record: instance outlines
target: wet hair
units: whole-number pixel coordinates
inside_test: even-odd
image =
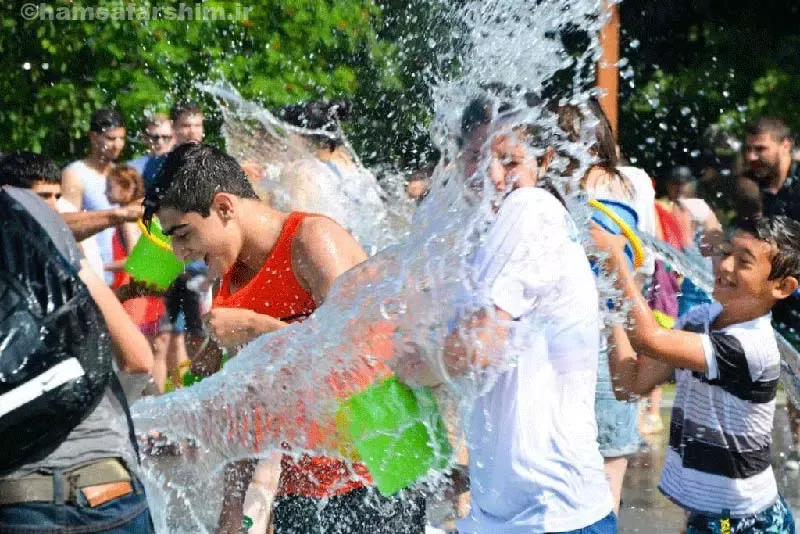
[[[461,118],[461,131],[457,141],[459,148],[463,147],[469,138],[477,129],[490,123],[494,117],[494,109],[496,105],[498,114],[510,111],[514,108],[508,100],[502,99],[497,103],[485,96],[479,96],[470,101],[465,108]],[[549,179],[545,176],[540,176],[536,186],[549,192],[566,208],[566,203],[558,187]],[[529,142],[538,143],[545,146],[548,142],[542,137],[542,132],[532,126],[519,125],[528,132]],[[521,95],[527,106],[533,108],[542,104],[542,99],[533,93],[529,92]],[[503,88],[495,85],[492,89]]]
[[[110,172],[107,178],[109,182],[114,182],[118,184],[124,189],[131,191],[131,200],[133,200],[144,197],[144,185],[142,175],[135,169],[126,165],[120,165],[114,167]]]
[[[171,208],[185,213],[196,212],[208,218],[214,197],[218,193],[226,193],[245,199],[259,199],[246,174],[233,157],[210,145],[199,143],[184,143],[171,151],[164,162],[151,187],[147,189],[145,197],[145,213],[143,219],[147,224],[158,209]]]
[[[125,128],[125,122],[121,114],[117,110],[109,108],[101,108],[93,113],[90,120],[90,132],[102,133],[110,129],[121,127]]]
[[[758,239],[775,247],[776,251],[771,260],[772,267],[768,280],[775,280],[782,279],[790,276],[800,280],[800,223],[785,216],[761,216],[749,218],[741,218],[736,220],[735,225],[737,229],[752,235]]]
[[[745,135],[752,136],[764,134],[770,134],[777,142],[782,142],[787,138],[791,139],[791,131],[783,120],[772,117],[763,117],[755,121],[748,123],[745,127]]]
[[[598,122],[594,130],[595,141],[592,145],[596,157],[595,161],[597,165],[605,168],[611,172],[619,166],[619,160],[616,148],[617,146],[610,123],[597,98],[591,98],[586,104],[588,111]],[[556,112],[558,116],[558,124],[571,142],[579,142],[582,122],[586,119],[585,113],[577,105],[565,105],[556,107]]]
[[[596,150],[598,159],[600,163],[610,168],[615,169],[619,166],[619,160],[617,152],[617,145],[610,122],[598,100],[593,97],[586,103],[590,111],[598,121],[598,123],[595,128],[595,134],[596,142],[594,146]]]
[[[56,184],[61,184],[61,174],[57,165],[50,159],[40,154],[26,151],[19,151],[7,155],[0,159],[0,185],[6,185],[31,190],[36,183],[41,182]]]
[[[521,92],[519,87],[511,88],[499,83],[492,83],[482,86],[484,90],[498,96],[497,102],[484,95],[473,98],[467,105],[462,114],[460,126],[461,130],[457,142],[459,148],[463,147],[472,133],[477,129],[490,123],[494,117],[495,111],[499,115],[511,111],[514,107],[511,100],[516,96],[530,108],[534,108],[542,105],[542,99],[533,92]]]
[[[350,102],[345,100],[334,100],[332,101],[323,101],[303,102],[285,106],[276,113],[279,118],[291,125],[312,130],[320,130],[335,134],[340,132],[339,121],[348,120],[352,112],[352,106]],[[331,151],[343,144],[343,140],[338,136],[333,137],[322,135],[316,138],[317,142],[327,146]]]
[[[347,120],[353,110],[351,104],[345,100],[335,100],[333,101],[325,101],[303,102],[283,107],[278,112],[278,117],[292,125],[304,128],[334,132],[338,131],[336,121]]]
[[[467,140],[475,130],[490,123],[493,115],[493,105],[492,101],[482,96],[472,99],[465,108],[461,118],[461,131],[458,140],[459,147],[465,145]]]
[[[594,130],[594,141],[591,146],[594,153],[594,160],[581,181],[581,187],[585,188],[589,172],[594,169],[601,169],[608,178],[605,180],[617,180],[626,194],[632,198],[635,196],[635,189],[631,180],[618,170],[620,162],[617,152],[617,146],[610,123],[598,100],[593,97],[586,104],[587,110],[597,121]],[[586,118],[586,111],[575,105],[570,104],[554,107],[558,117],[558,125],[570,142],[579,142],[583,122]],[[577,160],[571,156],[562,153],[562,156],[567,157],[573,162],[571,166],[577,166]]]
[[[184,115],[203,115],[203,111],[197,103],[190,101],[179,101],[171,108],[169,116],[172,121],[176,124]]]

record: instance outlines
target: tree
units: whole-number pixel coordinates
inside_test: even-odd
[[[796,3],[779,0],[764,0],[757,3],[741,0],[625,0],[621,5],[623,36],[620,139],[623,151],[658,178],[674,164],[689,164],[697,170],[706,165],[719,165],[716,157],[709,157],[707,132],[711,126],[740,136],[745,122],[765,113],[783,117],[795,131],[800,131],[800,68],[796,60],[800,52],[800,29],[796,22],[800,7]]]
[[[392,45],[377,36],[381,12],[372,0],[263,0],[248,2],[249,14],[246,19],[167,20],[165,9],[178,10],[179,2],[135,2],[134,18],[126,10],[132,3],[121,0],[101,0],[95,3],[61,0],[50,3],[52,10],[26,21],[15,3],[3,5],[0,50],[4,59],[0,67],[3,89],[0,100],[0,136],[3,140],[3,150],[26,149],[42,152],[63,163],[84,153],[90,113],[102,106],[117,106],[129,121],[129,132],[140,131],[146,112],[165,111],[178,98],[204,98],[194,86],[194,82],[225,78],[245,97],[272,107],[303,100],[355,95],[366,82],[375,87],[399,87],[400,83],[391,67]],[[236,4],[220,1],[204,1],[200,7],[230,15]],[[218,115],[211,114],[210,134],[218,133]],[[101,9],[105,9],[106,20],[73,20],[80,17],[97,19]],[[142,144],[127,148],[126,156],[142,148]],[[148,21],[156,7],[161,15]],[[67,14],[72,20],[59,20],[59,15]]]

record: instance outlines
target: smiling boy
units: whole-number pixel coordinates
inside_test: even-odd
[[[168,156],[147,197],[145,218],[157,214],[166,234],[171,235],[174,253],[182,260],[205,260],[211,279],[221,279],[221,286],[205,321],[215,341],[233,350],[262,335],[309,316],[325,300],[333,283],[340,275],[366,259],[364,251],[347,231],[331,219],[314,214],[279,212],[258,198],[242,169],[233,158],[210,146],[197,143],[186,143],[173,150]],[[321,534],[334,531],[377,534],[421,534],[424,529],[424,503],[417,499],[375,496],[366,500],[370,476],[363,465],[346,463],[337,459],[304,455],[300,459],[284,456],[274,515],[275,534]],[[241,507],[248,478],[246,469],[240,469],[238,474],[231,475],[221,525],[225,532],[239,532],[242,524]],[[207,364],[206,372],[215,372],[219,365],[219,354],[212,343],[195,363]],[[290,424],[300,424],[300,413]]]
[[[618,276],[618,284],[632,304],[632,327],[627,331],[617,326],[612,333],[616,347],[610,361],[612,375],[623,396],[626,392],[644,394],[675,375],[677,383],[668,448],[659,490],[688,512],[687,534],[719,532],[726,524],[733,533],[795,533],[792,513],[778,492],[770,461],[773,421],[781,358],[771,322],[771,308],[797,290],[800,273],[800,223],[778,216],[741,220],[719,265],[713,295],[715,302],[698,306],[680,318],[673,331],[658,326],[627,267],[621,240],[595,227],[591,232],[600,249],[610,252],[609,266]]]

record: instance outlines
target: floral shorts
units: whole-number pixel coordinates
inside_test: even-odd
[[[735,519],[716,518],[694,513],[690,515],[687,524],[686,534],[795,534],[795,524],[791,510],[782,497],[779,497],[775,504],[763,511],[753,516]]]

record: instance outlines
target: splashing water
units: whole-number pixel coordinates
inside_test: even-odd
[[[453,26],[465,28],[459,76],[434,81],[435,120],[430,132],[443,157],[433,176],[431,193],[418,209],[409,228],[402,226],[381,201],[381,191],[374,179],[366,176],[349,188],[334,188],[327,199],[344,207],[343,223],[366,245],[380,252],[339,278],[326,301],[308,320],[252,341],[217,374],[193,386],[162,397],[141,400],[132,407],[138,432],[162,431],[172,439],[193,439],[198,445],[196,453],[144,462],[158,529],[167,532],[201,532],[215,524],[221,498],[220,486],[205,486],[209,478],[218,481],[221,469],[233,460],[269,456],[277,452],[348,457],[334,433],[338,400],[391,373],[392,359],[409,343],[420,348],[433,367],[442,368],[441,347],[465,290],[471,287],[470,258],[482,240],[504,194],[490,194],[487,153],[474,176],[466,180],[456,139],[463,107],[476,95],[501,95],[516,112],[496,119],[489,131],[506,132],[521,124],[536,126],[558,152],[547,177],[565,192],[566,205],[580,228],[588,228],[589,213],[576,182],[588,166],[593,124],[583,126],[579,141],[568,141],[544,105],[528,105],[525,95],[556,90],[562,102],[584,103],[598,52],[596,37],[604,21],[601,0],[488,0],[453,3]],[[284,124],[259,106],[242,99],[233,89],[207,84],[204,89],[216,97],[224,110],[227,150],[242,161],[255,161],[264,167],[258,187],[280,207],[290,201],[290,184],[281,183],[281,172],[298,159],[313,157],[310,132]],[[507,350],[498,369],[448,380],[436,393],[447,426],[453,438],[461,435],[460,418],[479,393],[490,387],[499,371],[514,363],[515,354]],[[649,243],[673,265],[681,265],[702,289],[709,289],[709,274],[697,263],[659,243]],[[585,39],[578,53],[568,52],[563,39],[579,35]],[[601,277],[598,283],[603,298],[616,295],[608,278]],[[571,160],[579,165],[566,179],[560,175]],[[538,146],[530,147],[531,157],[540,155]]]
[[[401,193],[402,180],[399,174],[384,180],[383,188],[371,172],[365,168],[342,132],[306,129],[285,123],[261,106],[242,98],[235,89],[223,83],[198,83],[198,88],[215,98],[224,117],[223,133],[227,152],[237,158],[245,167],[254,169],[253,184],[260,196],[282,211],[297,210],[323,214],[335,220],[350,231],[370,255],[400,240],[407,232],[414,204]],[[341,166],[321,161],[317,156],[319,139],[338,140],[342,142],[345,165]]]
[[[542,105],[528,106],[524,93],[539,93],[552,84],[557,73],[572,70],[560,97],[575,104],[584,101],[598,50],[596,36],[604,20],[598,0],[542,0],[533,3],[516,0],[468,1],[452,13],[454,26],[468,28],[459,76],[452,80],[439,80],[434,89],[435,117],[431,135],[444,156],[434,173],[431,193],[418,210],[406,236],[338,279],[325,303],[308,320],[254,340],[226,365],[223,371],[198,384],[169,395],[137,402],[132,409],[139,432],[163,431],[172,439],[193,439],[199,444],[196,461],[184,456],[146,461],[145,476],[165,502],[153,506],[160,531],[201,531],[214,523],[221,495],[219,488],[199,490],[192,480],[218,479],[224,465],[237,459],[270,456],[287,444],[295,456],[305,452],[341,457],[341,444],[332,438],[338,399],[391,372],[387,364],[406,342],[418,346],[433,365],[441,368],[441,349],[448,327],[470,278],[469,259],[480,242],[504,194],[494,195],[487,176],[488,154],[471,180],[465,180],[456,142],[461,114],[467,102],[478,94],[491,95],[484,86],[489,82],[517,112],[495,121],[490,130],[508,132],[518,124],[535,125],[558,151],[553,170],[566,169],[570,157],[580,163],[571,178],[549,177],[566,191],[578,191],[577,177],[588,167],[591,125],[586,125],[578,142],[559,134],[555,116]],[[272,165],[264,171],[260,189],[281,201],[280,171],[296,159],[314,154],[306,131],[285,125],[260,107],[241,99],[234,91],[218,86],[205,86],[223,105],[227,148],[236,158]],[[435,392],[452,437],[460,435],[458,411],[468,409],[477,395],[491,386],[498,370],[514,363],[514,354],[502,354],[503,364],[492,372],[473,373],[451,381]],[[374,182],[366,179],[351,190],[338,190],[335,198],[348,206],[351,230],[363,241],[380,248],[401,232],[386,231],[386,208],[370,199],[369,211],[356,204],[350,193],[363,200],[363,192],[377,188]],[[577,196],[566,195],[567,205],[579,226],[586,228],[588,210]],[[576,55],[567,53],[561,39],[576,32],[586,36],[586,47]],[[531,156],[541,156],[540,146],[530,148]]]

